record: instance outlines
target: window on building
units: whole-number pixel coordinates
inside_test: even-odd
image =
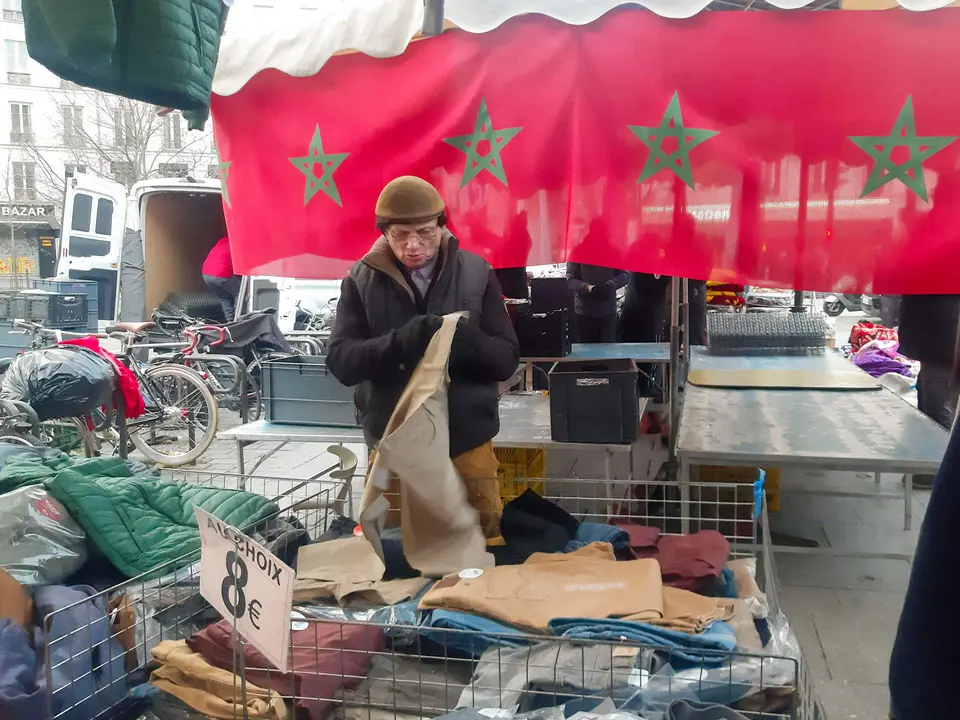
[[[163,117],[163,147],[166,149],[182,149],[182,130],[181,115],[178,113],[171,113]]]
[[[135,145],[136,129],[136,124],[133,111],[131,108],[116,107],[114,111],[114,119],[115,145],[119,147],[131,147]]]
[[[65,105],[61,107],[63,123],[63,141],[65,145],[72,146],[79,145],[83,143],[85,136],[83,128],[83,107],[75,105]]]
[[[136,176],[134,164],[128,161],[113,161],[110,163],[111,169],[111,174],[114,180],[129,187],[136,181]]]
[[[2,0],[2,21],[23,23],[23,17],[21,5],[21,0]]]
[[[6,56],[6,70],[10,72],[29,72],[29,56],[27,50],[27,46],[24,41],[7,39],[4,41]]]
[[[172,177],[185,178],[189,173],[189,168],[187,163],[160,163],[158,166],[158,172],[161,177]]]
[[[79,174],[83,174],[87,172],[87,167],[85,164],[67,163],[65,165],[65,174],[74,175]]]
[[[8,39],[4,41],[7,78],[7,82],[13,84],[23,84],[27,85],[31,84],[29,58],[26,43],[22,41]]]
[[[36,167],[34,162],[12,162],[13,172],[14,201],[33,201],[37,199],[36,176]]]
[[[212,179],[219,179],[220,175],[218,163],[214,163],[207,166],[207,178]]]
[[[34,140],[32,125],[32,108],[30,104],[24,103],[10,103],[11,123],[11,143],[32,144]]]

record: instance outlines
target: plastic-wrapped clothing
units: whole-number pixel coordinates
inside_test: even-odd
[[[55,585],[36,589],[34,596],[37,616],[46,619],[49,629],[45,635],[42,626],[35,629],[34,643],[41,666],[37,674],[37,682],[42,694],[49,693],[52,700],[53,716],[61,720],[89,720],[121,704],[127,693],[126,684],[120,680],[124,677],[124,647],[111,637],[111,625],[102,596],[96,595],[93,589],[85,586],[68,587]],[[52,681],[52,687],[47,687],[48,671]]]
[[[48,474],[47,464],[63,464],[65,456],[59,451],[52,448],[27,446],[16,443],[5,443],[0,443],[0,493],[5,493],[29,485],[41,484]]]
[[[116,376],[110,363],[93,352],[84,348],[69,346],[58,346],[31,351],[17,356],[3,376],[0,393],[4,399],[21,401],[30,404],[41,421],[59,418],[80,417],[111,401],[116,382]]]
[[[380,532],[390,504],[384,494],[389,485],[391,473],[399,478],[402,543],[404,553],[411,566],[427,576],[440,576],[466,568],[492,566],[493,558],[487,554],[477,512],[469,503],[464,485],[450,457],[447,392],[449,381],[447,368],[454,336],[461,312],[444,316],[441,328],[433,337],[401,396],[380,441],[361,504],[361,524],[364,534],[381,557]]]
[[[111,353],[101,347],[98,339],[94,335],[81,338],[60,341],[59,345],[66,345],[82,347],[95,353],[111,364],[117,377],[117,383],[123,398],[125,418],[135,419],[141,416],[145,411],[145,404],[136,375],[128,367],[123,364]]]
[[[59,502],[40,486],[29,486],[0,496],[0,566],[23,585],[34,587],[61,583],[81,568],[87,558],[86,536],[82,529]]]

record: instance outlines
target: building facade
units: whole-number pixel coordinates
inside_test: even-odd
[[[84,88],[61,79],[28,57],[20,0],[0,0],[0,40],[3,52],[0,73],[0,207],[8,211],[0,216],[0,278],[13,267],[36,273],[38,237],[57,232],[67,174],[92,173],[131,186],[142,179],[165,177],[218,177],[216,152],[209,124],[205,132],[189,131],[179,111],[162,115],[156,107]]]

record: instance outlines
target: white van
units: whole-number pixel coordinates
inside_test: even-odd
[[[200,270],[209,250],[227,232],[223,211],[220,181],[185,178],[154,179],[136,183],[128,194],[121,184],[91,175],[79,174],[68,178],[56,275],[56,280],[96,280],[99,284],[100,321],[145,321],[170,293],[207,292]],[[302,281],[283,282],[274,278],[254,278],[251,291],[254,309],[269,306],[294,307],[299,299],[305,309],[316,310],[339,297],[339,281]]]

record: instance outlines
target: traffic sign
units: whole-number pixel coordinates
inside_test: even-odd
[[[239,531],[199,508],[195,507],[201,541],[200,594],[226,619],[234,623],[240,635],[254,646],[281,671],[288,671],[291,624],[290,617],[295,572],[261,545]]]

